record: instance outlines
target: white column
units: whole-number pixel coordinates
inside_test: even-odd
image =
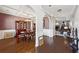
[[[36,22],[36,38],[35,47],[38,47],[39,45],[39,39],[37,39],[41,36],[43,36],[43,20],[42,19],[44,18],[41,17],[37,19]]]

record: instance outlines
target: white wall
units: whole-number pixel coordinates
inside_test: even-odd
[[[78,5],[74,18],[74,28],[77,28],[78,30],[78,39],[79,37],[79,7]]]
[[[11,33],[11,36],[7,38],[10,38],[15,36],[15,30],[0,30],[0,39],[5,39],[5,33]]]
[[[43,35],[50,36],[48,37],[53,37],[53,29],[43,29]]]
[[[49,18],[49,29],[43,29],[43,35],[50,36],[48,37],[53,37],[53,20],[50,16],[46,16]]]
[[[78,40],[79,38],[79,6],[77,6],[77,8],[74,18],[74,22],[73,20],[74,24],[74,28],[77,28],[78,30]],[[79,43],[78,46],[79,48]]]

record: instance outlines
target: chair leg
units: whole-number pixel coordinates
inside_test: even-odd
[[[17,36],[16,41],[18,44],[19,42],[19,38]]]

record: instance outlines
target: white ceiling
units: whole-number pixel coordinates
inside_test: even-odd
[[[28,14],[28,15],[33,13],[33,9],[28,5],[9,5],[5,6],[16,10],[21,11],[24,13]]]
[[[0,5],[0,12],[3,13],[9,14],[22,17],[28,18],[33,17],[35,17],[34,12],[30,6],[28,5]]]
[[[43,13],[46,13],[50,15],[50,16],[59,17],[69,17],[73,14],[75,9],[76,9],[76,6],[74,5],[51,5],[51,7],[48,6],[50,5],[0,5],[0,12],[9,14],[17,16],[26,17],[26,18],[29,17],[27,18],[32,17],[36,17],[38,13],[38,16],[40,13],[40,17]],[[57,12],[57,10],[60,10],[58,9],[62,9],[61,12]]]
[[[74,5],[49,5],[51,6],[47,5],[42,5],[42,7],[45,11],[46,12],[50,15],[52,16],[59,17],[63,17],[66,16],[64,17],[72,15],[74,11],[76,6]],[[59,12],[56,11],[60,9],[63,9],[61,10],[63,11]]]

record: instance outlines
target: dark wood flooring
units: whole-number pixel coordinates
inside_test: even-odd
[[[72,51],[72,49],[70,48],[68,40],[71,40],[68,38],[65,39],[64,37],[60,36],[54,36],[53,38],[51,37],[52,38],[48,37],[44,37],[45,41],[44,45],[41,46],[36,49],[39,54],[39,52],[42,53],[71,53]]]
[[[44,36],[44,45],[41,46],[37,48],[35,48],[35,42],[36,41],[32,40],[28,42],[26,42],[22,40],[21,39],[19,43],[16,43],[16,38],[6,39],[4,39],[0,40],[0,53],[27,53],[25,52],[30,53],[71,53],[72,51],[73,50],[69,47],[69,43],[68,40],[70,39],[66,39],[63,37],[59,36],[55,36],[52,38]]]
[[[19,53],[28,52],[29,53],[34,52],[35,43],[34,40],[28,41],[30,42],[26,42],[22,40],[21,39],[19,43],[16,42],[16,38],[12,38],[10,39],[4,39],[0,40],[0,53]]]

